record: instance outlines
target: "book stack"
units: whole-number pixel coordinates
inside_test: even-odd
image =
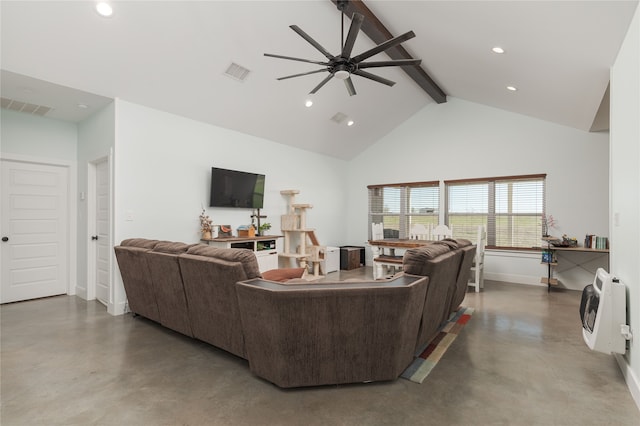
[[[600,249],[609,249],[609,245],[608,238],[589,234],[587,234],[585,238],[584,246],[585,248]]]

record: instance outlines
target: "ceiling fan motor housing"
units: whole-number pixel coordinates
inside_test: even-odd
[[[349,78],[350,74],[357,69],[357,65],[342,57],[337,57],[335,61],[331,60],[329,66],[328,65],[329,72],[333,74],[337,78],[343,80]]]

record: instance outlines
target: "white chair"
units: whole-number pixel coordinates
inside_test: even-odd
[[[475,286],[475,292],[478,293],[483,286],[484,278],[484,255],[487,238],[486,229],[484,225],[480,225],[478,228],[476,244],[476,253],[471,270],[471,276],[468,285]]]
[[[371,245],[373,260],[372,264],[373,266],[373,273],[374,279],[382,278],[383,274],[383,266],[386,267],[386,265],[378,259],[382,252],[380,246],[375,245]],[[371,225],[372,229],[371,238],[372,241],[384,239],[384,228],[383,223],[372,223]]]
[[[371,240],[379,240],[384,239],[384,230],[383,223],[372,223],[372,233]]]
[[[417,240],[431,240],[431,224],[429,224],[429,228],[422,224],[413,224],[410,230],[410,239]]]
[[[434,240],[441,240],[445,238],[451,238],[452,236],[452,230],[448,227],[445,225],[438,225],[433,229],[432,234],[432,236]]]

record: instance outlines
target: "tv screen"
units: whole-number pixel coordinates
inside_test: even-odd
[[[264,193],[265,187],[265,175],[212,167],[211,181],[210,202],[210,207],[258,208],[263,208]]]

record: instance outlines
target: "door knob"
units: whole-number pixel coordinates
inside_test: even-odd
[[[92,235],[91,240],[98,240],[98,236],[96,235],[94,236],[93,237]]]
[[[5,236],[6,237],[2,237],[2,241],[5,242],[6,242],[10,239],[9,238]]]

